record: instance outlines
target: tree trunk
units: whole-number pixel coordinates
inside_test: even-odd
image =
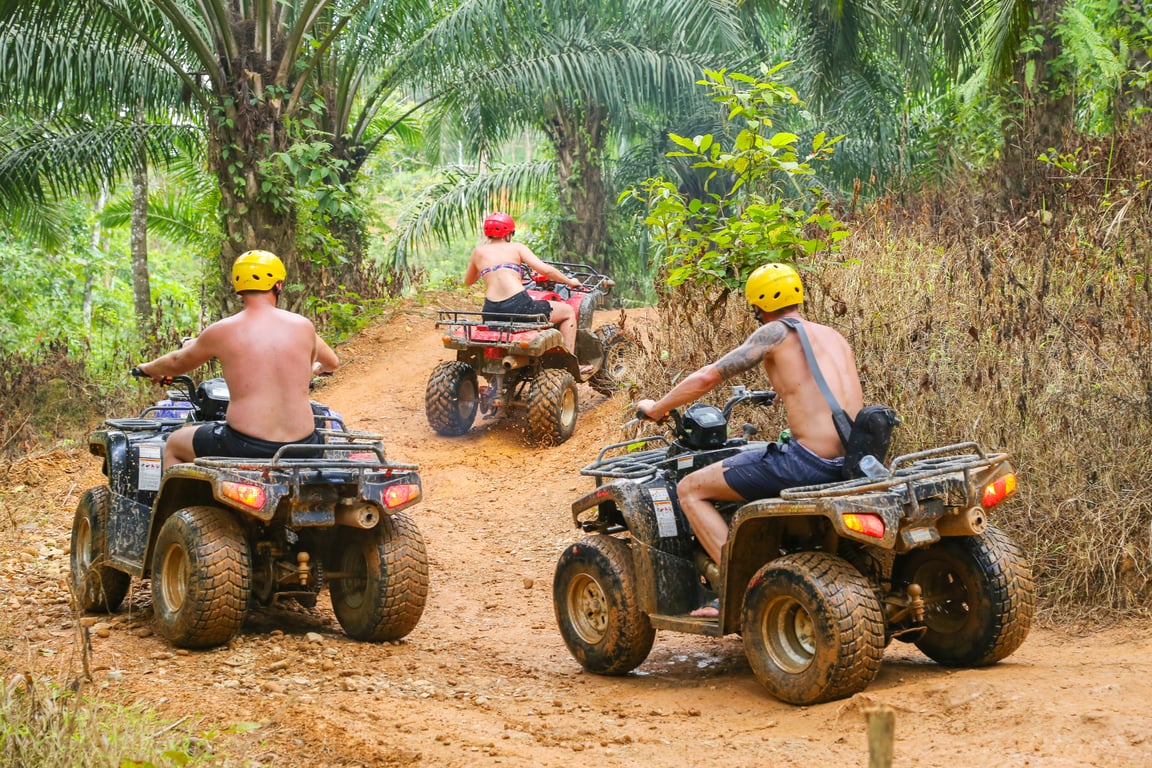
[[[137,330],[140,339],[147,342],[153,334],[153,318],[151,308],[147,240],[148,194],[148,176],[146,156],[142,146],[139,153],[139,162],[132,176],[132,204],[130,228],[130,244],[132,271],[132,282]]]
[[[1007,118],[1004,132],[1005,142],[1002,165],[1002,183],[1006,207],[1018,213],[1021,206],[1030,211],[1041,203],[1037,198],[1044,195],[1048,170],[1037,158],[1053,149],[1059,153],[1064,145],[1065,131],[1073,125],[1075,104],[1068,87],[1051,65],[1061,51],[1063,43],[1056,25],[1066,0],[1037,0],[1034,4],[1034,22],[1043,40],[1039,50],[1022,57],[1015,68],[1014,87],[1019,103],[1019,111]]]
[[[608,237],[606,220],[608,193],[604,180],[602,164],[607,132],[607,110],[600,106],[590,106],[582,110],[560,109],[543,127],[556,152],[560,210],[558,229],[560,252],[554,255],[557,260],[587,264],[602,271],[607,267]]]
[[[273,172],[272,155],[286,150],[291,144],[283,120],[281,99],[264,97],[261,75],[247,70],[245,77],[235,82],[234,106],[223,109],[211,121],[208,154],[209,167],[219,180],[225,239],[221,247],[219,292],[215,294],[217,315],[221,316],[238,307],[230,282],[231,266],[236,257],[251,249],[269,250],[282,260],[287,270],[286,290],[279,304],[290,309],[298,309],[306,295],[296,287],[309,284],[310,270],[296,252],[296,209],[293,201],[294,181],[285,174]]]

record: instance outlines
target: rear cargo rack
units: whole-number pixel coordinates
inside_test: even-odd
[[[483,313],[474,311],[438,310],[439,319],[434,326],[439,327],[462,328],[465,341],[480,346],[497,346],[512,343],[514,334],[551,329],[553,325],[544,314],[488,314],[488,320],[484,319]],[[496,338],[474,339],[476,331],[484,331],[496,334]]]
[[[1008,453],[987,454],[976,442],[965,442],[929,449],[900,456],[892,460],[887,477],[871,478],[866,477],[826,484],[805,486],[788,489],[780,493],[780,499],[793,500],[830,497],[883,491],[899,485],[908,485],[910,498],[913,483],[959,472],[965,473],[965,480],[972,471],[996,465],[1007,459]],[[959,453],[962,451],[974,451],[971,453]]]
[[[276,470],[313,469],[379,469],[397,471],[413,471],[419,468],[417,464],[394,462],[386,459],[384,448],[379,435],[365,432],[338,432],[330,430],[319,430],[328,439],[337,441],[314,444],[290,444],[282,446],[270,459],[261,459],[222,457],[199,457],[194,460],[196,466],[224,469],[258,471],[265,473]],[[372,454],[370,459],[364,454]]]

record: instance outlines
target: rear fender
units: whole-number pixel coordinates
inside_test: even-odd
[[[640,547],[633,546],[633,560],[637,581],[641,609],[646,613],[656,613],[655,567],[651,557],[640,556],[658,536],[656,520],[648,511],[651,503],[647,494],[637,483],[627,480],[615,480],[598,486],[594,491],[579,498],[572,505],[573,516],[576,526],[586,530],[614,531],[616,526],[622,525]],[[583,514],[593,508],[597,508],[597,517],[593,520],[585,520]]]
[[[145,572],[151,560],[156,537],[167,519],[177,511],[192,506],[209,505],[231,509],[240,519],[251,518],[265,524],[272,519],[281,500],[290,490],[286,485],[270,482],[258,482],[265,494],[264,504],[257,510],[241,504],[225,495],[224,485],[227,481],[250,485],[253,479],[237,473],[205,468],[190,463],[176,465],[165,472],[156,500],[147,538],[148,543],[143,560]]]
[[[892,549],[896,546],[903,507],[888,494],[881,493],[822,499],[800,503],[778,499],[765,499],[744,504],[734,515],[724,555],[725,569],[722,596],[725,634],[739,631],[744,594],[751,579],[759,569],[785,551],[815,549],[836,553],[842,538],[873,547]],[[868,514],[878,516],[884,524],[884,536],[878,538],[847,528],[843,516],[847,514]]]

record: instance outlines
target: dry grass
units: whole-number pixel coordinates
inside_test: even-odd
[[[838,261],[805,271],[807,317],[839,328],[856,349],[867,400],[895,406],[904,423],[896,432],[894,453],[969,439],[1011,453],[1022,481],[1022,493],[992,517],[1030,553],[1045,609],[1061,618],[1146,615],[1152,591],[1152,422],[1152,286],[1148,283],[1151,218],[1148,194],[1137,184],[1152,158],[1148,137],[1131,137],[1117,146],[1085,147],[1084,158],[1111,156],[1111,185],[1096,176],[1054,180],[1047,207],[993,217],[978,193],[960,186],[947,196],[894,210],[882,202],[857,221]],[[709,315],[705,296],[675,296],[662,303],[660,328],[644,336],[645,358],[637,367],[639,396],[659,396],[675,379],[733,347],[752,329],[740,295]],[[762,375],[748,383],[766,385]]]

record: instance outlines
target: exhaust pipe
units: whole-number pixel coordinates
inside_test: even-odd
[[[502,360],[502,366],[507,371],[526,366],[529,362],[530,357],[519,355],[507,355]]]
[[[966,510],[958,510],[954,513],[944,516],[937,521],[937,530],[941,536],[969,536],[980,535],[987,529],[988,521],[983,506],[974,506]]]
[[[338,507],[335,511],[335,520],[337,524],[360,529],[370,529],[376,526],[380,518],[380,512],[376,506],[366,502],[362,502],[352,505]]]

